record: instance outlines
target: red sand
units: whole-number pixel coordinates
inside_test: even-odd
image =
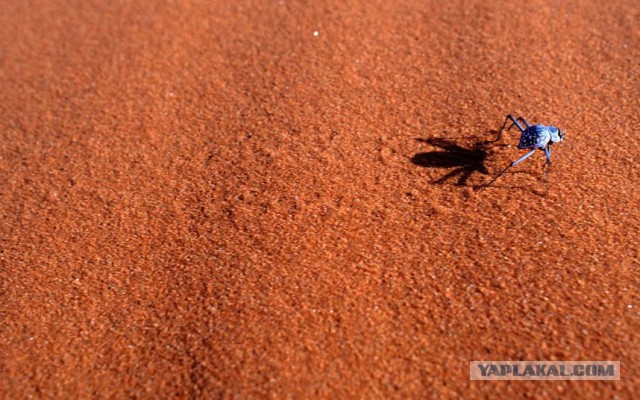
[[[298,398],[509,397],[631,398],[640,391],[639,192],[640,7],[637,1],[590,1],[468,2],[306,2],[272,1],[212,2],[4,2],[0,7],[0,239],[0,398],[248,397]],[[622,380],[614,382],[469,382],[469,360],[621,360]],[[514,132],[497,145],[473,150],[474,143],[492,137],[508,112],[566,129],[569,143],[554,147],[552,172],[542,175],[542,153],[511,170],[485,192],[472,191],[519,155]],[[469,168],[467,153],[449,152],[442,146],[468,148],[476,162]],[[410,162],[421,153],[431,167]],[[455,175],[459,157],[464,175]]]

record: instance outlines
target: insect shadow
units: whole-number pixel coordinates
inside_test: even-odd
[[[434,184],[442,184],[457,177],[457,186],[468,186],[467,182],[472,175],[476,172],[486,175],[490,174],[484,163],[489,154],[487,150],[488,141],[475,142],[470,148],[463,147],[447,139],[439,138],[416,139],[416,141],[427,143],[442,150],[433,151],[415,154],[411,159],[412,163],[419,166],[429,168],[453,169],[442,177],[430,182]]]

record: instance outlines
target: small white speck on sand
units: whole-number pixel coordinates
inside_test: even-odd
[[[313,34],[316,38],[319,34],[319,32],[318,31],[314,31]]]
[[[630,310],[631,308],[632,310],[633,306],[632,304],[628,304],[627,306]]]

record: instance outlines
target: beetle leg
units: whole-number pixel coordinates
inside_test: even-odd
[[[523,117],[519,117],[518,119],[517,117],[517,120],[523,123],[524,123],[524,124],[527,128],[531,126]]]
[[[491,142],[493,142],[498,141],[501,137],[502,133],[504,130],[506,126],[509,121],[512,121],[512,124],[507,130],[511,129],[514,125],[518,127],[518,129],[523,133],[525,129],[521,126],[518,120],[522,119],[524,122],[524,119],[520,117],[521,118],[515,119],[512,115],[508,115],[505,120],[503,125],[496,139]],[[528,125],[525,120],[525,124],[525,125],[529,126]]]
[[[523,117],[519,117],[515,119],[517,120],[517,121],[523,124],[528,128],[531,126]],[[514,121],[507,130],[509,130],[516,124],[515,121]],[[519,127],[521,130],[522,132],[522,128],[520,125]]]
[[[520,163],[535,153],[536,149],[533,149],[528,153],[513,162],[509,165],[503,170],[493,179],[488,183],[480,186],[476,187],[476,190],[479,190],[489,186],[494,182],[508,170],[512,167]]]
[[[550,145],[547,145],[544,150],[546,155],[546,161],[544,165],[543,166],[543,170],[545,170],[547,166],[551,166],[551,149]]]

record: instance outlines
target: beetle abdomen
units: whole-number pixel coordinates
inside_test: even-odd
[[[537,125],[526,128],[522,134],[519,143],[517,147],[521,149],[525,149],[544,148],[551,139],[551,134],[548,127],[544,125]]]

